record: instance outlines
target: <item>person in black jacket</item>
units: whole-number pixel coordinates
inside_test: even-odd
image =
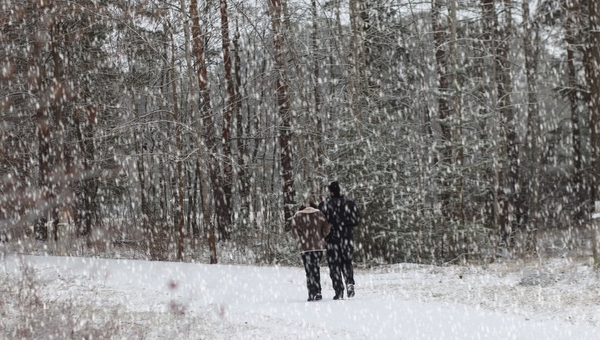
[[[360,223],[360,214],[354,202],[341,195],[339,183],[335,181],[329,184],[330,197],[329,197],[319,204],[319,208],[325,215],[331,227],[329,235],[325,238],[326,244],[326,256],[330,271],[330,275],[335,293],[334,300],[343,299],[344,291],[344,280],[346,284],[347,296],[350,298],[355,296],[352,257],[354,249],[353,238],[353,228]]]

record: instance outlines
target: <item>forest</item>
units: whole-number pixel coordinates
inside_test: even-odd
[[[355,201],[363,219],[355,231],[355,261],[368,264],[408,262],[440,264],[535,256],[547,248],[594,250],[598,262],[593,214],[600,181],[600,1],[586,0],[180,0],[4,0],[0,6],[0,241],[23,253],[42,248],[52,255],[115,254],[116,249],[128,249],[146,260],[227,262],[220,248],[254,264],[296,263],[297,249],[290,232],[290,220],[303,202],[324,200],[330,181],[340,181],[343,194]]]

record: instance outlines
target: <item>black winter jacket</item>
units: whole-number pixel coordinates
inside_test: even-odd
[[[360,223],[360,214],[354,202],[348,199],[344,195],[339,196],[331,196],[319,204],[319,208],[325,215],[331,227],[331,231],[325,239],[328,243],[339,243],[343,240],[353,240],[353,228]]]

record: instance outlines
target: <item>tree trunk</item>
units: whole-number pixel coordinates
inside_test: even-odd
[[[87,106],[84,113],[87,119],[87,123],[83,123],[83,128],[77,114],[76,121],[78,128],[78,135],[79,147],[83,155],[83,163],[82,190],[83,206],[82,219],[83,224],[80,228],[79,233],[82,236],[91,237],[92,229],[96,208],[96,200],[98,184],[92,171],[92,165],[94,158],[94,127],[96,120],[96,112],[93,107]]]
[[[250,204],[249,191],[250,185],[248,177],[247,165],[250,160],[246,152],[248,151],[247,144],[244,138],[249,131],[250,119],[251,114],[248,114],[246,123],[244,123],[244,119],[242,111],[242,103],[241,105],[242,92],[246,89],[242,86],[241,79],[241,60],[240,55],[241,51],[241,47],[239,43],[240,37],[239,28],[239,24],[236,20],[236,32],[232,41],[234,47],[233,58],[233,65],[235,98],[237,99],[233,110],[236,122],[237,152],[237,171],[238,190],[241,208],[245,215],[249,214],[250,208]]]
[[[54,161],[52,175],[54,179],[51,187],[52,197],[61,197],[66,193],[63,193],[67,178],[66,176],[64,158],[64,133],[63,116],[64,78],[63,56],[60,52],[60,24],[55,18],[52,23],[51,30],[51,53],[54,66],[53,71],[54,80],[51,103],[51,109],[53,113],[55,130],[56,141],[52,147],[52,153],[54,157]],[[59,199],[51,209],[53,238],[54,241],[58,241],[59,210],[65,205],[61,203],[64,199]]]
[[[442,132],[443,143],[446,145],[443,151],[444,159],[447,163],[451,158],[451,150],[448,146],[451,142],[451,130],[448,121],[450,114],[449,104],[447,98],[448,89],[449,87],[448,82],[447,55],[444,46],[446,46],[447,42],[441,22],[441,18],[440,18],[442,6],[441,0],[433,0],[432,17],[432,26],[436,52],[436,55],[435,53],[438,78],[438,89],[439,93],[438,98],[438,103],[439,119]]]
[[[224,165],[223,172],[223,197],[224,201],[223,214],[220,221],[224,224],[224,229],[227,230],[227,235],[230,231],[231,223],[232,189],[233,183],[232,169],[234,162],[231,152],[231,123],[234,109],[237,104],[237,102],[232,71],[232,62],[229,45],[230,45],[227,4],[227,0],[220,0],[221,33],[222,45],[223,59],[228,100],[225,106],[225,110],[223,120],[223,129],[222,136]]]
[[[50,143],[50,124],[48,108],[48,99],[43,88],[43,79],[45,72],[42,53],[48,37],[44,35],[45,30],[41,26],[45,18],[41,17],[38,21],[38,26],[31,39],[32,43],[30,55],[28,75],[28,88],[31,94],[31,107],[35,109],[35,119],[37,132],[38,150],[38,167],[39,173],[38,178],[39,196],[36,201],[39,208],[36,212],[39,218],[34,227],[34,234],[36,239],[46,240],[48,236],[47,219],[47,207],[49,203],[50,188],[49,177]]]
[[[352,58],[350,62],[352,69],[351,81],[352,86],[353,108],[353,115],[359,122],[362,121],[363,101],[362,71],[366,72],[364,62],[364,37],[361,13],[361,5],[360,0],[349,0],[349,6],[350,20],[352,32]]]
[[[579,92],[577,84],[577,72],[575,64],[576,37],[578,24],[579,6],[578,0],[567,1],[567,17],[565,21],[565,40],[567,44],[567,57],[568,83],[568,96],[570,107],[572,131],[573,157],[573,176],[572,183],[576,201],[574,204],[574,221],[583,221],[583,214],[584,210],[582,208],[583,198],[581,194],[583,189],[582,164],[581,133],[579,105]]]
[[[435,55],[438,78],[438,112],[439,122],[442,132],[442,155],[441,159],[444,167],[450,167],[452,163],[452,145],[451,127],[449,122],[450,116],[450,109],[447,97],[449,88],[448,77],[448,57],[444,47],[448,42],[441,23],[441,14],[442,4],[441,0],[433,0],[431,13],[432,17],[432,25],[435,48]],[[451,192],[451,181],[449,175],[446,171],[439,171],[442,177],[441,209],[443,221],[441,225],[443,226],[442,236],[447,255],[442,249],[442,256],[454,257],[455,253],[455,245],[453,241],[455,238],[453,227],[451,201],[452,197]]]
[[[200,94],[198,106],[202,117],[206,136],[205,140],[208,151],[210,176],[213,191],[215,210],[217,217],[217,227],[220,239],[228,239],[229,235],[226,222],[227,219],[226,202],[220,178],[220,161],[217,153],[216,144],[216,131],[215,124],[212,117],[213,114],[210,101],[211,100],[206,59],[204,48],[205,44],[205,40],[201,29],[198,12],[197,4],[197,0],[191,0],[190,5],[190,12],[192,23],[193,53],[195,57]]]
[[[197,79],[200,92],[199,104],[200,116],[197,120],[197,130],[196,132],[199,151],[199,158],[204,161],[205,165],[200,167],[200,182],[203,186],[202,191],[203,217],[204,224],[208,231],[208,240],[210,251],[210,264],[217,264],[216,241],[215,230],[211,222],[210,195],[208,185],[204,185],[209,183],[207,170],[206,166],[210,166],[209,153],[213,151],[214,143],[211,129],[212,125],[210,102],[210,95],[208,87],[207,69],[204,52],[204,41],[199,20],[197,5],[197,0],[190,0],[190,15],[192,22],[192,28],[193,50],[195,58],[197,71]],[[218,168],[218,163],[213,163],[210,169],[212,176],[212,183],[215,184],[215,179]],[[207,123],[207,132],[206,151],[204,148],[203,137],[203,122]],[[223,204],[222,200],[216,199],[216,205]],[[221,192],[215,188],[215,193]]]
[[[179,124],[179,110],[176,83],[175,64],[176,52],[175,41],[173,35],[172,29],[170,29],[171,41],[171,51],[172,55],[170,69],[170,82],[172,91],[173,109],[173,125],[175,129],[176,159],[176,182],[177,180],[176,196],[177,202],[175,206],[175,228],[177,240],[177,258],[180,262],[184,260],[184,241],[185,237],[184,218],[184,208],[183,204],[184,200],[184,184],[182,164],[182,153],[181,132],[181,128]]]
[[[529,170],[526,176],[521,175],[519,181],[521,190],[518,194],[516,213],[517,223],[521,229],[525,228],[526,236],[526,242],[525,249],[533,252],[536,248],[535,241],[535,219],[538,209],[540,175],[539,166],[541,162],[539,143],[540,134],[539,129],[539,110],[537,94],[537,71],[538,55],[537,48],[539,36],[539,27],[537,21],[530,18],[529,2],[523,1],[522,8],[524,27],[524,36],[523,40],[525,59],[525,70],[527,82],[527,126],[525,140],[525,154],[529,161]],[[532,42],[532,34],[535,38]]]
[[[500,186],[500,194],[502,201],[502,209],[503,237],[505,242],[508,247],[513,247],[513,232],[516,226],[514,216],[516,191],[518,182],[519,171],[518,158],[518,142],[514,118],[514,111],[511,100],[512,85],[511,66],[509,59],[509,54],[510,50],[509,39],[512,33],[512,0],[504,0],[504,26],[501,30],[495,55],[497,65],[498,91],[498,101],[501,117],[501,127],[503,142],[503,152],[506,158],[507,169],[502,171],[507,175],[501,177]]]
[[[303,168],[301,175],[297,174],[297,178],[301,178],[306,187],[305,198],[313,196],[314,188],[312,177],[316,169],[312,163],[313,157],[312,145],[311,141],[313,128],[311,124],[311,120],[316,114],[312,112],[310,92],[306,86],[299,89],[298,96],[298,102],[302,103],[297,110],[312,113],[308,116],[300,115],[295,112],[290,112],[294,120],[289,123],[294,126],[294,137],[290,143],[294,143],[294,152],[297,153],[299,160]],[[289,44],[283,44],[284,48],[282,53],[287,57],[283,58],[285,62],[284,67],[286,71],[286,79],[289,79],[287,72],[290,68],[290,63],[296,71],[295,77],[301,78],[306,72],[302,66],[303,62],[298,56],[297,50]],[[287,2],[282,2],[282,14],[285,19],[283,22],[282,33],[286,30],[290,32],[294,30],[290,20],[287,7]]]
[[[282,7],[281,0],[270,0],[272,8],[272,29],[274,38],[274,52],[276,75],[276,86],[278,114],[280,121],[279,134],[278,141],[279,141],[281,169],[283,180],[283,190],[284,214],[286,230],[291,230],[291,224],[294,212],[295,195],[292,158],[292,135],[290,123],[290,105],[288,95],[288,88],[287,71],[285,67],[285,56],[283,52],[284,40],[282,22]]]
[[[204,153],[199,151],[194,167],[194,171],[190,170],[188,183],[193,183],[192,191],[188,196],[188,206],[189,212],[188,217],[191,228],[190,234],[193,235],[194,240],[198,238],[200,233],[197,221],[197,217],[198,187],[200,167],[200,163],[199,159]],[[183,19],[182,23],[184,36],[184,55],[186,63],[186,67],[189,87],[189,93],[186,98],[191,107],[192,116],[198,113],[196,89],[194,79],[190,45],[190,25],[189,20]],[[186,5],[185,0],[180,0],[180,5],[183,17],[188,18],[186,11]],[[205,183],[200,183],[200,187],[208,185],[206,181]],[[210,213],[210,204],[207,211]]]
[[[450,0],[450,64],[452,68],[451,77],[451,85],[453,101],[453,109],[455,118],[457,123],[454,130],[453,139],[457,142],[456,169],[460,172],[462,172],[464,157],[463,149],[461,99],[461,91],[458,78],[460,65],[457,49],[457,0]],[[465,232],[466,226],[466,220],[464,208],[464,185],[462,176],[457,176],[456,182],[457,203],[453,205],[452,210],[459,227],[462,231],[456,233],[455,237],[458,250],[462,253],[468,253],[467,245],[468,243],[467,236]],[[465,254],[464,260],[468,259]],[[463,236],[458,235],[462,232]]]
[[[311,41],[313,57],[313,76],[312,83],[313,87],[314,103],[313,115],[314,119],[316,135],[317,136],[308,138],[312,141],[310,150],[312,158],[313,170],[314,174],[319,174],[321,171],[321,165],[320,156],[324,156],[325,152],[323,148],[324,143],[323,136],[325,132],[321,116],[321,112],[322,100],[319,85],[319,81],[320,73],[319,69],[320,65],[317,52],[319,48],[318,31],[319,33],[317,2],[316,0],[311,0],[311,6],[313,18],[313,26],[311,34]],[[317,202],[319,198],[319,187],[316,179],[312,174],[309,179],[309,184],[311,195]]]
[[[491,229],[494,231],[492,235],[493,251],[491,261],[495,261],[499,245],[499,238],[502,233],[502,224],[501,219],[499,191],[501,180],[500,170],[498,164],[498,148],[493,147],[491,157],[493,164],[492,168],[488,176],[491,207]],[[490,55],[495,56],[497,47],[497,19],[495,11],[495,0],[482,0],[483,32],[483,43],[486,48],[485,55]],[[494,59],[489,65],[483,65],[491,68],[492,75],[489,77],[492,83],[489,87],[488,95],[490,99],[492,110],[496,110],[498,97],[496,82],[497,84],[497,64]],[[489,135],[494,145],[494,140],[498,138],[495,126],[491,128],[495,131]]]
[[[356,102],[361,98],[356,95],[358,86],[355,79],[353,66],[354,60],[349,57],[350,49],[346,44],[344,34],[344,30],[340,14],[341,10],[341,0],[335,0],[335,20],[337,31],[338,46],[336,46],[341,59],[341,64],[345,66],[342,69],[342,79],[346,82],[345,91],[346,100],[349,104],[350,110],[349,114],[355,117],[358,117],[360,110],[359,103]],[[330,65],[334,66],[335,62],[332,55]],[[359,137],[362,137],[361,127],[358,129]]]
[[[593,269],[596,270],[600,269],[600,228],[599,224],[600,222],[598,219],[594,219],[593,221],[592,219],[592,247],[593,255],[592,253],[593,263]]]
[[[588,1],[589,25],[589,36],[586,44],[587,64],[587,77],[590,97],[589,104],[592,151],[592,187],[593,201],[600,200],[598,185],[600,185],[600,90],[600,69],[598,65],[600,65],[600,3],[596,1]]]

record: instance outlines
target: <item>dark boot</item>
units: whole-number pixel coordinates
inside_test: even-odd
[[[347,294],[348,298],[351,298],[355,296],[354,285],[352,284],[348,284],[347,287]]]
[[[320,293],[319,293],[312,295],[313,294],[309,294],[307,301],[317,301],[322,300],[322,294]]]
[[[339,300],[343,299],[343,291],[338,291],[340,292],[336,292],[335,297],[334,295],[333,300]]]

